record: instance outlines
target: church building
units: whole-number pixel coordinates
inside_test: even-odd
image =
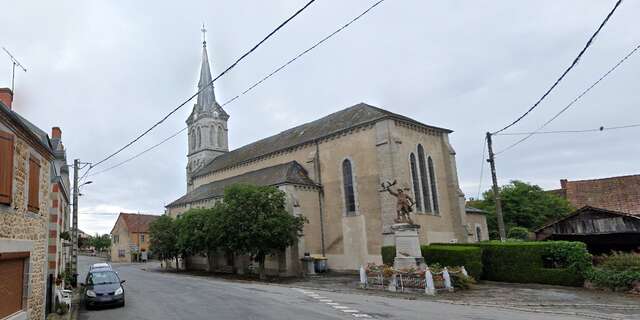
[[[475,214],[467,219],[464,196],[459,187],[454,150],[449,141],[451,130],[437,127],[364,103],[359,103],[326,116],[230,151],[228,144],[228,113],[217,103],[213,85],[207,86],[212,80],[205,41],[203,42],[201,71],[198,86],[201,91],[188,119],[188,164],[186,169],[187,191],[185,195],[167,205],[167,213],[175,218],[192,208],[208,208],[221,200],[225,188],[236,183],[248,183],[274,186],[286,193],[288,210],[291,214],[305,216],[308,220],[298,244],[288,249],[277,257],[267,259],[267,272],[294,275],[301,271],[300,259],[304,253],[327,256],[328,268],[335,270],[355,270],[369,262],[381,263],[381,246],[393,245],[392,226],[396,217],[396,197],[381,191],[381,184],[397,182],[392,188],[404,190],[416,201],[410,218],[420,226],[419,235],[421,244],[478,241],[477,231],[487,234],[485,217]],[[250,262],[219,257],[213,260],[214,268],[223,269],[232,263],[241,268]],[[189,262],[191,266],[206,265],[207,258],[191,257]]]

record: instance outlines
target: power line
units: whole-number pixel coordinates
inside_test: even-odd
[[[598,128],[577,130],[567,130],[545,131],[521,132],[507,133],[497,134],[500,135],[509,136],[522,135],[526,135],[549,134],[564,134],[583,133],[600,132],[605,131],[622,129],[640,127],[640,124],[631,124],[633,125],[618,126],[610,127],[606,127],[602,126]]]
[[[310,51],[314,49],[337,34],[350,25],[358,20],[385,0],[379,0],[360,14],[342,26],[307,49],[303,51],[296,56],[277,68],[269,74],[264,77],[250,86],[245,90],[241,93],[235,96],[221,105],[224,106],[232,102],[249,92],[269,78],[271,77]]]
[[[299,54],[295,57],[276,69],[268,75],[264,77],[250,86],[240,94],[222,104],[224,106],[233,102],[256,87],[269,78],[293,62],[335,35],[365,15],[385,0],[380,0],[371,6],[360,14],[338,29]],[[132,160],[168,141],[188,128],[184,128],[153,146],[139,153],[134,156],[115,165],[98,172],[90,175],[93,176],[116,168]]]
[[[560,82],[573,68],[579,61],[588,48],[589,48],[598,34],[619,6],[623,0],[618,0],[613,8],[602,22],[598,28],[593,35],[589,39],[584,47],[579,53],[570,65],[554,83],[542,96],[538,101],[523,114],[515,120],[508,125],[503,128],[492,133],[492,134],[496,134],[501,132],[511,127],[517,123],[525,117],[539,105],[551,92]]]
[[[144,154],[152,150],[173,138],[183,132],[188,128],[186,127],[183,128],[177,132],[166,138],[160,142],[129,158],[117,164],[92,174],[89,177],[97,175],[116,168],[139,157]]]
[[[559,117],[563,113],[571,107],[597,85],[614,71],[621,65],[630,57],[640,49],[640,45],[638,45],[611,68],[596,81],[590,86],[581,93],[575,98],[566,106],[557,113],[551,118],[544,123],[534,131],[529,133],[524,137],[500,151],[496,153],[496,155],[504,152],[525,141],[538,132],[543,128]]]
[[[173,114],[189,102],[201,92],[213,84],[217,80],[233,68],[247,56],[257,49],[261,45],[289,22],[303,11],[316,0],[310,0],[309,2],[278,26],[265,37],[239,58],[221,73],[218,75],[205,86],[179,105],[152,126],[130,142],[126,144],[115,152],[91,166],[90,169],[99,165],[108,160],[130,146],[148,133],[162,123]]]
[[[483,179],[483,174],[486,158],[485,160],[486,148],[486,141],[483,141],[483,147],[481,163],[480,172],[480,177],[478,187],[477,197],[476,200],[479,200],[480,198],[481,191]]]

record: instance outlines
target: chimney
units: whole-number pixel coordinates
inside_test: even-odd
[[[0,88],[0,102],[1,102],[9,109],[13,108],[12,107],[13,96],[13,92],[8,88]]]
[[[61,139],[61,137],[62,133],[60,128],[58,127],[52,127],[51,136],[54,139]]]
[[[560,181],[561,189],[566,189],[567,187],[567,181],[568,183],[567,179],[561,179]]]

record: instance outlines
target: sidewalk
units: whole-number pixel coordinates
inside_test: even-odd
[[[153,268],[142,268],[154,272],[167,272],[189,276],[211,277],[231,281],[240,281],[262,283],[345,293],[382,296],[399,299],[421,300],[462,305],[482,306],[541,313],[547,313],[571,315],[594,319],[640,319],[640,296],[634,295],[569,287],[532,284],[516,284],[484,281],[476,285],[471,290],[439,293],[434,296],[406,293],[398,293],[376,290],[359,289],[359,275],[351,274],[330,273],[304,278],[271,278],[267,281],[258,281],[255,276],[210,273],[201,271],[181,271],[177,273],[173,270],[165,270],[158,267]]]
[[[71,306],[68,312],[62,315],[60,315],[56,313],[51,313],[45,318],[48,320],[75,320],[77,319],[80,306],[80,301],[79,290],[76,289],[73,295]]]

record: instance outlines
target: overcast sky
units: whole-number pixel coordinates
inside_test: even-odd
[[[484,133],[501,128],[529,108],[570,63],[616,2],[599,0],[549,1],[459,1],[387,0],[362,19],[228,107],[230,145],[232,149],[363,101],[432,125],[453,129],[450,140],[457,152],[459,181],[467,197],[477,197]],[[264,1],[64,1],[60,2],[23,0],[4,3],[0,23],[0,44],[13,52],[29,71],[16,73],[14,109],[45,130],[60,125],[69,160],[97,161],[122,146],[196,91],[201,53],[201,24],[205,22],[212,72],[216,75],[308,0]],[[500,183],[519,178],[547,188],[558,188],[561,177],[573,180],[639,173],[640,128],[597,133],[536,136],[497,158]],[[79,227],[87,232],[109,232],[119,211],[162,214],[165,205],[184,194],[187,141],[185,132],[164,145],[119,168],[90,178],[94,183],[82,188]],[[368,8],[375,1],[318,0],[215,85],[220,104]],[[640,1],[625,1],[581,61],[540,107],[510,131],[535,130],[640,43]],[[629,60],[546,129],[551,130],[580,129],[640,123],[639,90],[640,53]],[[106,168],[135,154],[183,128],[193,101],[138,143],[94,171]],[[11,63],[0,51],[0,86],[10,87]],[[500,150],[519,137],[495,137],[495,149]],[[482,189],[487,189],[491,178],[485,169]]]

